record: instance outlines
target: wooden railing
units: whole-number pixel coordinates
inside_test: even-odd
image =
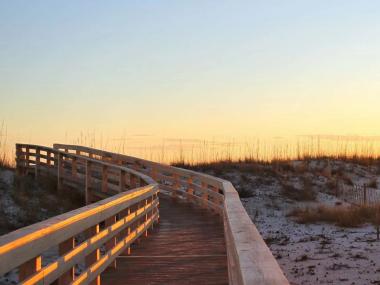
[[[223,218],[228,258],[229,283],[242,285],[265,284],[289,284],[278,264],[245,210],[233,185],[228,181],[205,174],[161,164],[137,158],[105,151],[86,147],[71,145],[55,144],[53,148],[69,153],[74,153],[95,159],[129,167],[139,172],[146,174],[159,183],[160,189],[173,197],[194,203],[217,213]]]
[[[18,270],[18,283],[23,284],[100,284],[100,275],[108,266],[114,266],[116,257],[122,254],[127,254],[132,243],[143,235],[147,235],[148,230],[159,218],[158,207],[159,203],[158,196],[159,188],[153,179],[134,170],[118,165],[92,158],[60,151],[50,148],[33,145],[27,145],[17,144],[16,149],[17,173],[22,174],[33,173],[37,179],[46,174],[53,174],[57,176],[58,188],[62,191],[70,191],[70,188],[82,189],[86,195],[87,206],[21,229],[0,237],[0,276],[13,270]],[[55,257],[52,261],[45,257],[47,251],[56,251]]]

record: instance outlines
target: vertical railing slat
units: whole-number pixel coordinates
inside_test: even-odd
[[[112,248],[116,246],[117,242],[117,241],[116,237],[113,237],[107,242],[105,244],[106,251],[108,251],[112,249]],[[108,227],[113,225],[116,221],[116,216],[113,216],[105,220],[105,227]],[[116,258],[111,264],[109,267],[116,268]]]
[[[207,190],[208,192],[208,186],[205,182],[201,182],[202,194],[203,204],[204,202],[203,206],[206,207],[208,206],[208,195]]]
[[[40,148],[38,147],[36,147],[35,150],[36,151],[35,156],[35,179],[38,180],[39,173],[40,169]]]
[[[88,255],[87,255],[85,259],[86,267],[89,267],[100,259],[100,249],[98,248]],[[99,225],[96,225],[89,228],[86,233],[88,239],[95,235],[99,233]],[[100,276],[99,274],[97,277],[88,284],[92,285],[100,285]]]
[[[177,173],[174,173],[173,176],[173,182],[172,189],[173,187],[172,197],[175,198],[177,197],[177,190],[179,190],[179,177]]]
[[[63,155],[60,153],[58,153],[57,156],[57,188],[60,193],[62,191],[62,187],[63,171]]]
[[[42,260],[41,256],[38,256],[26,262],[19,267],[19,282],[21,282],[27,279],[34,274],[41,270]]]
[[[72,237],[70,238],[59,245],[59,254],[62,256],[71,251],[75,246],[75,239]],[[66,285],[71,284],[71,283],[74,279],[74,268],[72,267],[65,273],[59,277],[58,281],[58,285]]]
[[[86,163],[85,180],[85,199],[86,205],[90,204],[91,202],[91,166],[91,162],[87,160],[86,159]]]
[[[105,193],[108,191],[108,167],[105,165],[103,165],[102,170],[102,186],[101,190],[104,194]]]
[[[51,149],[39,146],[25,145],[18,145],[16,148],[17,167],[19,174],[24,164],[31,173],[34,169],[35,178],[49,172],[43,169],[54,170],[57,177],[57,186],[60,192],[65,184],[70,185],[69,175],[75,178],[82,177],[83,172],[82,168],[85,161],[85,192],[87,205],[93,201],[91,190],[92,175],[98,177],[99,169],[103,169],[101,177],[102,179],[102,188],[103,192],[107,192],[108,184],[108,176],[115,172],[112,166],[106,165],[102,162],[90,161],[84,157],[80,158],[75,156],[72,149],[65,147],[63,152],[56,149]],[[158,207],[154,204],[158,198],[157,193],[158,188],[154,187],[150,195],[122,210],[125,216],[130,215],[131,211],[134,211],[135,220],[123,230],[125,237],[130,236],[132,232],[139,234],[135,237],[137,242],[141,239],[143,235],[148,236],[148,225],[153,228],[154,221],[153,218],[157,213]],[[51,282],[55,279],[54,284],[64,285],[72,283],[75,278],[74,271],[74,267],[56,272],[51,271],[46,275],[34,275],[41,270],[46,274],[45,268],[41,268],[41,255],[19,266],[19,281],[27,280],[32,277],[40,280],[37,284],[44,284],[44,282]],[[125,191],[126,185],[126,175],[130,175],[129,186],[132,188],[141,187],[149,184],[146,179],[136,173],[132,174],[123,169],[120,169],[119,186],[119,192]],[[73,237],[63,241],[61,240],[53,246],[58,246],[59,256],[64,256],[75,249],[75,239]],[[98,247],[84,258],[87,270],[98,261],[100,260],[100,248]],[[98,220],[96,225],[90,227],[85,233],[87,241],[100,232],[100,223]],[[109,217],[105,217],[104,223],[105,227],[110,227],[123,216],[120,214]],[[119,234],[104,243],[106,251],[110,251],[117,243],[120,236]],[[89,276],[85,277],[84,283],[88,284],[100,284],[100,275],[98,275],[94,280],[88,283]],[[41,160],[41,151],[45,155],[46,151],[46,162]],[[109,154],[99,156],[108,162]],[[178,177],[174,187],[179,188]],[[93,153],[88,153],[89,158],[94,157]],[[109,266],[116,267],[116,261]],[[117,163],[124,160],[116,160],[112,157]],[[130,247],[127,248],[128,254],[130,254]],[[82,154],[77,149],[76,154]],[[142,167],[144,171],[149,168]],[[147,208],[149,203],[152,208]],[[157,176],[155,171],[152,175]],[[28,162],[32,156],[31,163]],[[136,217],[138,211],[140,216]],[[92,280],[94,272],[90,277]],[[94,156],[98,159],[98,154]],[[54,160],[54,165],[50,164]],[[25,147],[25,153],[22,151]],[[137,169],[141,169],[138,165]]]
[[[119,192],[123,192],[125,189],[125,180],[126,174],[124,170],[120,170],[119,185]]]

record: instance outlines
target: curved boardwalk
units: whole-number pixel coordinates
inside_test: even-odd
[[[147,284],[228,284],[228,271],[226,249],[222,222],[220,218],[206,210],[201,210],[196,206],[160,196],[160,221],[146,239],[141,240],[139,244],[132,249],[131,256],[120,256],[117,260],[117,268],[108,270],[102,274],[102,284],[118,285]]]
[[[279,266],[242,205],[238,194],[231,182],[208,175],[119,154],[80,146],[55,144],[53,148],[27,144],[16,144],[17,174],[22,175],[33,175],[37,180],[44,176],[56,175],[58,189],[62,194],[73,189],[85,192],[86,206],[10,233],[0,237],[0,277],[14,270],[18,270],[18,280],[24,284],[100,284],[100,276],[105,284],[119,285],[166,284],[178,285],[191,284],[205,284],[258,285],[289,284]],[[44,257],[51,248],[58,248],[58,257],[50,261]],[[82,265],[80,275],[74,275],[77,265]],[[124,255],[128,247],[132,247],[132,255]],[[118,264],[116,268],[110,268],[116,259]],[[146,238],[145,233],[152,228]]]

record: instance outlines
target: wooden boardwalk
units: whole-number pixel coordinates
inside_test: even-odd
[[[196,206],[175,201],[170,198],[160,197],[160,222],[149,235],[133,248],[130,256],[120,256],[117,260],[117,268],[108,270],[102,274],[102,284],[118,285],[149,284],[228,284],[228,270],[225,241],[222,222],[220,218],[206,210],[201,210]]]
[[[55,144],[53,148],[27,144],[16,144],[17,175],[33,175],[37,181],[44,177],[56,177],[58,191],[63,195],[73,190],[83,191],[86,198],[86,206],[15,231],[0,237],[0,278],[17,269],[19,284],[31,285],[38,284],[102,284],[119,285],[167,284],[176,285],[194,284],[269,285],[289,285],[282,271],[242,205],[238,193],[231,182],[208,175],[120,154],[79,146]],[[58,257],[53,260],[44,258],[52,248],[58,248]],[[79,263],[82,269],[79,275],[74,274]],[[133,253],[124,255],[131,246]],[[116,259],[118,267],[112,268]]]

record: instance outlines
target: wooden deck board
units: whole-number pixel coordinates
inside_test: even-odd
[[[132,248],[131,256],[122,256],[117,259],[117,268],[108,270],[102,274],[102,284],[118,285],[149,284],[228,284],[228,272],[226,250],[222,223],[220,217],[198,207],[181,202],[177,202],[167,198],[160,198],[160,223],[154,229],[147,238],[142,239],[140,243]]]

